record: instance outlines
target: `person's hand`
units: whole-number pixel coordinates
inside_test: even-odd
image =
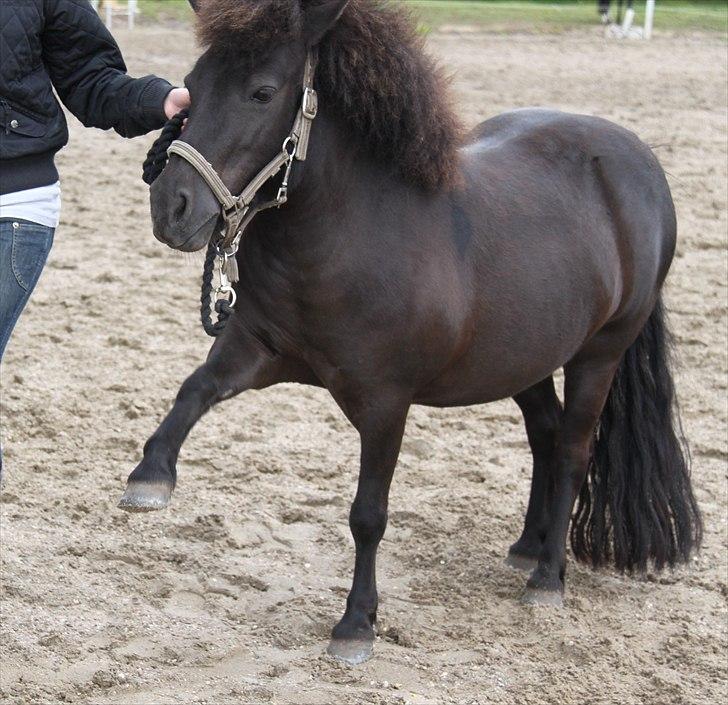
[[[191,104],[191,100],[189,92],[186,88],[174,88],[166,97],[164,105],[164,112],[169,120],[183,110],[189,108]]]

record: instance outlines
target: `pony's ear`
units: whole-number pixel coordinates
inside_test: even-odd
[[[199,5],[198,7],[199,0],[187,0],[196,14],[199,10]]]
[[[350,0],[303,0],[302,5],[304,16],[304,36],[308,44],[312,46],[318,43],[329,30],[333,27],[340,17],[349,1]]]

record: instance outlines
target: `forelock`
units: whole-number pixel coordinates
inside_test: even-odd
[[[256,54],[263,53],[274,45],[294,40],[302,37],[303,19],[300,1],[296,0],[200,0],[196,26],[197,39],[203,47],[215,50],[232,50],[247,54]]]
[[[457,180],[458,150],[461,132],[459,123],[452,111],[452,103],[447,78],[423,49],[423,43],[404,5],[386,0],[350,0],[340,19],[319,45],[319,59],[315,85],[327,110],[341,119],[361,146],[408,181],[432,190],[453,184]],[[197,28],[198,37],[204,48],[253,57],[267,53],[277,45],[303,39],[305,3],[300,0],[200,0]]]

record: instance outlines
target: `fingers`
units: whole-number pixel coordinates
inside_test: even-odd
[[[186,88],[175,88],[170,91],[165,100],[164,107],[164,112],[168,119],[170,119],[183,110],[189,108],[191,104],[191,100],[189,92]]]

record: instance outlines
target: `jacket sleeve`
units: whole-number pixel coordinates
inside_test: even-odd
[[[167,120],[163,109],[165,98],[173,87],[166,81],[151,75],[137,80],[126,75],[126,66],[117,44],[87,0],[44,0],[45,24],[42,37],[44,62],[57,92],[66,107],[86,126],[104,129],[112,128],[125,137],[134,137],[162,127]]]

